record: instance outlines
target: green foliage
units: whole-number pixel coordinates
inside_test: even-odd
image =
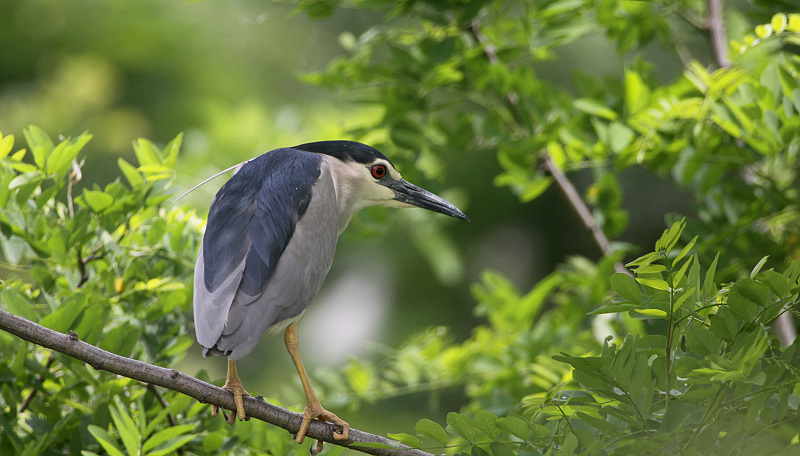
[[[502,170],[493,183],[512,189],[523,203],[542,195],[555,181],[540,165],[543,153],[563,171],[591,168],[592,180],[583,195],[606,236],[615,237],[629,226],[620,173],[636,166],[673,183],[695,201],[696,217],[667,216],[672,222],[651,252],[628,263],[634,275],[614,271],[614,262],[630,253],[629,246],[612,243],[612,254],[596,263],[574,257],[524,294],[499,274],[487,272],[473,288],[477,316],[487,319],[465,341],[455,342],[444,327],[422,332],[377,363],[353,362],[339,375],[327,373],[328,389],[351,391],[341,402],[370,401],[415,392],[462,388],[469,400],[460,413],[447,415],[446,446],[452,454],[790,454],[797,452],[798,399],[797,342],[783,348],[770,331],[780,316],[797,308],[800,231],[798,181],[800,62],[789,50],[800,42],[800,16],[770,13],[771,21],[730,44],[730,66],[710,71],[700,50],[686,48],[686,24],[706,23],[703,2],[626,2],[553,0],[539,3],[407,1],[387,6],[373,2],[353,2],[407,19],[392,26],[371,28],[359,37],[342,36],[350,55],[334,61],[325,71],[305,76],[308,82],[355,93],[384,112],[372,126],[351,133],[373,137],[381,131],[387,148],[409,150],[405,159],[434,177],[443,163],[458,160],[455,154],[495,153]],[[558,57],[560,47],[600,36],[615,47],[623,64],[618,76],[603,77],[582,66],[572,74],[571,85],[538,76],[539,63]],[[683,73],[664,76],[636,50],[655,41],[684,60]],[[442,448],[441,428],[426,419],[416,424],[416,435],[392,434],[399,442],[428,449]],[[726,9],[726,18],[742,18],[740,11]],[[301,2],[301,7],[319,7],[322,2]]]
[[[358,35],[346,31],[339,40],[350,54],[332,61],[326,70],[303,76],[306,82],[356,95],[379,114],[349,134],[388,151],[412,180],[414,171],[434,179],[445,175],[449,164],[487,153],[497,157],[498,171],[492,180],[527,204],[556,184],[541,162],[544,155],[563,171],[589,170],[583,197],[604,233],[613,240],[630,226],[624,171],[635,168],[672,183],[695,203],[694,214],[668,215],[668,227],[651,249],[611,242],[611,250],[597,260],[571,256],[525,292],[498,272],[484,271],[471,290],[480,324],[462,339],[443,326],[421,330],[397,348],[381,348],[375,359],[354,359],[341,369],[317,372],[315,383],[328,408],[360,405],[428,393],[434,412],[388,435],[398,444],[464,455],[796,454],[800,437],[800,342],[781,344],[772,331],[778,320],[796,311],[800,292],[800,195],[797,190],[800,152],[800,62],[791,52],[800,39],[800,16],[782,14],[756,1],[750,14],[770,18],[751,33],[733,29],[747,22],[746,11],[725,9],[731,25],[730,67],[709,69],[709,55],[695,41],[707,37],[705,1],[619,2],[604,0],[554,0],[531,2],[409,0],[404,2],[354,1],[347,5],[385,14],[391,20]],[[109,351],[172,367],[192,341],[187,332],[188,285],[202,221],[184,209],[167,207],[181,136],[162,149],[143,139],[134,143],[137,165],[119,159],[120,178],[103,187],[81,188],[78,158],[89,134],[54,143],[44,131],[31,126],[24,135],[30,151],[13,151],[14,137],[0,137],[0,243],[8,270],[0,291],[3,308],[59,331],[72,331]],[[165,391],[165,407],[153,390],[0,335],[1,453],[166,454],[180,449],[197,454],[289,454],[298,449],[282,431],[254,420],[229,429],[219,420],[209,420],[202,405]],[[590,59],[569,71],[571,79],[542,77],[541,67],[561,57],[564,48],[598,41],[607,44],[621,64],[611,70]],[[442,278],[459,275],[458,245],[427,224],[415,240]],[[317,18],[334,14],[340,1],[300,1],[298,8]],[[459,410],[436,410],[443,391],[463,393]],[[651,59],[646,47],[672,53],[668,64]],[[616,265],[628,256],[629,275]]]
[[[800,341],[782,349],[768,330],[778,316],[800,303],[800,259],[781,271],[754,269],[751,275],[720,287],[715,280],[716,260],[707,270],[700,267],[697,254],[692,252],[693,240],[681,248],[677,243],[686,225],[683,221],[674,223],[656,242],[654,251],[630,263],[636,278],[617,272],[610,281],[616,295],[607,306],[596,309],[591,314],[611,314],[617,319],[648,320],[653,329],[641,334],[628,333],[615,341],[612,335],[587,354],[555,354],[551,359],[564,363],[551,386],[522,384],[529,394],[500,410],[502,415],[475,408],[468,414],[448,413],[445,428],[428,418],[417,422],[414,434],[389,434],[400,443],[429,451],[443,446],[458,454],[484,455],[571,454],[591,455],[610,454],[796,454],[800,417]],[[488,382],[489,388],[475,392],[496,409],[504,403],[497,396],[497,389],[509,394],[512,385],[484,376],[473,380]],[[535,353],[527,353],[527,363],[503,361],[521,370],[548,366]],[[470,341],[438,351],[439,363],[469,349]],[[526,340],[501,341],[508,353],[531,348]],[[485,297],[519,305],[525,298],[501,292]],[[514,376],[516,382],[525,382],[530,372],[519,370],[514,375],[497,362],[498,375]],[[553,343],[579,352],[579,346],[550,337]],[[495,331],[494,338],[510,329],[494,326],[477,331]],[[473,365],[465,368],[469,375],[482,375],[475,360]],[[553,322],[537,321],[536,326],[550,327]],[[418,363],[431,363],[431,359],[416,359]],[[526,327],[516,337],[530,333]],[[560,314],[560,308],[544,314]]]
[[[78,155],[92,136],[88,134],[54,143],[44,131],[32,125],[24,133],[29,147],[12,153],[14,137],[0,135],[0,204],[0,245],[4,258],[0,297],[2,308],[60,332],[74,331],[81,339],[111,352],[162,366],[174,366],[194,343],[187,316],[191,300],[190,284],[202,220],[191,211],[163,204],[172,194],[172,184],[181,135],[161,149],[143,138],[134,144],[138,165],[119,159],[120,170],[128,185],[117,179],[105,186],[80,187],[82,171]],[[221,420],[210,420],[207,407],[177,393],[159,390],[94,369],[77,360],[36,347],[4,333],[0,335],[0,453],[30,456],[44,454],[169,455],[180,449],[211,453],[224,450],[241,441],[244,449],[268,443],[285,455],[293,450],[284,431],[261,424],[227,433]],[[34,163],[23,161],[29,150]]]

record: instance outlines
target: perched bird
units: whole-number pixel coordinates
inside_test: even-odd
[[[265,334],[271,336],[283,331],[285,344],[299,374],[306,398],[302,424],[296,436],[297,443],[302,442],[312,419],[321,419],[337,426],[334,438],[348,439],[349,424],[322,407],[312,388],[298,351],[298,324],[312,299],[318,292],[331,266],[338,237],[345,229],[355,213],[368,206],[407,207],[416,206],[460,219],[469,220],[463,212],[440,197],[404,180],[389,159],[372,147],[352,141],[323,141],[274,150],[245,163],[218,192],[211,205],[205,233],[197,257],[194,281],[194,316],[197,340],[204,348],[204,356],[223,355],[228,357],[228,372],[224,388],[234,395],[236,409],[228,420],[245,419],[242,395],[247,395],[237,374],[236,361],[250,353]]]

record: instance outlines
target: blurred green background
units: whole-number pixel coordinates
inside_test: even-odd
[[[86,149],[83,185],[102,184],[117,177],[117,156],[132,158],[131,141],[143,136],[163,145],[183,131],[185,138],[178,164],[180,186],[185,189],[222,169],[275,148],[324,139],[356,139],[383,142],[387,133],[379,131],[354,138],[347,134],[381,113],[375,107],[302,83],[302,74],[322,70],[337,56],[344,55],[350,41],[386,17],[360,9],[339,8],[329,18],[311,19],[288,3],[240,0],[235,2],[138,0],[104,2],[89,0],[5,0],[0,3],[0,131],[22,137],[21,130],[36,123],[53,136],[75,136],[88,129],[95,136]],[[355,219],[340,243],[332,272],[301,326],[301,348],[310,371],[341,366],[351,354],[370,358],[427,326],[448,326],[456,339],[466,337],[477,322],[469,287],[486,268],[499,271],[525,291],[570,255],[600,256],[575,214],[555,188],[523,206],[509,189],[495,187],[493,180],[501,171],[495,155],[452,150],[440,165],[441,172],[425,174],[414,169],[400,169],[408,179],[453,201],[473,219],[469,224],[418,211],[369,210]],[[649,246],[663,228],[665,212],[691,213],[688,199],[681,191],[640,169],[630,169],[621,176],[631,223],[619,241]],[[292,366],[279,340],[267,340],[239,367],[248,391],[291,404],[303,400]],[[590,68],[595,75],[621,75],[623,65],[612,46],[598,33],[559,49],[559,60],[538,64],[541,78],[563,82],[575,69]],[[189,374],[205,368],[213,380],[224,377],[224,358],[202,359],[197,345],[179,367]],[[653,45],[643,51],[664,70],[656,72],[667,81],[684,69],[674,56]],[[186,201],[203,215],[223,177],[193,192]],[[411,411],[426,406],[427,395],[411,396],[394,403]],[[438,411],[456,410],[463,399],[458,390],[437,399],[446,402]],[[579,172],[571,175],[581,190],[592,180]],[[688,34],[685,40],[693,46],[706,46],[700,36]],[[370,422],[369,412],[351,421],[356,428]],[[647,194],[626,190],[647,184]],[[391,430],[392,423],[383,419],[381,426]],[[383,150],[390,158],[397,151]]]

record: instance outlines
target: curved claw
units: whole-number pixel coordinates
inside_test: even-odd
[[[336,425],[339,429],[333,431],[333,436],[335,440],[345,440],[349,438],[349,424],[331,412],[316,404],[316,407],[306,406],[300,428],[295,437],[296,443],[302,443],[312,420],[319,419]],[[318,444],[319,450],[322,446]]]
[[[240,421],[247,419],[243,403],[243,396],[250,396],[248,392],[244,389],[236,371],[235,362],[229,360],[228,365],[228,373],[225,384],[221,387],[234,395],[234,401],[236,406],[236,410],[233,410],[231,415],[229,416],[222,412],[228,424],[233,425],[237,416],[238,416]],[[216,405],[212,405],[212,416],[217,416],[219,412],[219,407]]]

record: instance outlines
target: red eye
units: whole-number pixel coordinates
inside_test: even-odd
[[[376,179],[380,179],[386,175],[387,171],[386,166],[378,164],[371,167],[371,173],[372,177]]]

